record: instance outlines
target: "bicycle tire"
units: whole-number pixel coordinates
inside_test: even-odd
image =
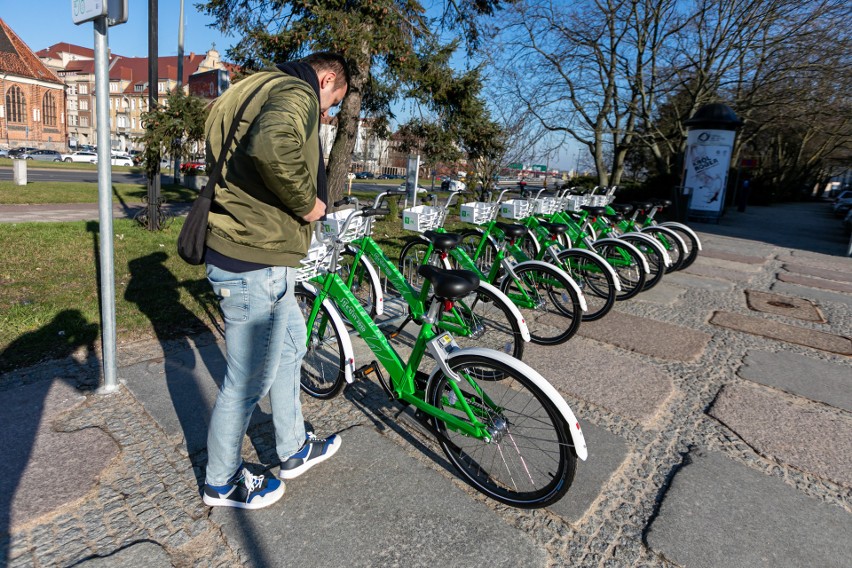
[[[301,390],[312,397],[320,399],[330,399],[338,395],[345,385],[344,356],[340,336],[347,331],[338,329],[328,314],[328,308],[322,304],[312,329],[307,330],[307,351],[302,361],[300,379]],[[303,288],[299,286],[295,292],[296,300],[306,322],[316,299],[314,295]],[[320,336],[320,326],[325,323],[324,333]]]
[[[677,233],[654,226],[642,228],[640,232],[651,236],[661,244],[667,251],[671,257],[672,263],[666,270],[667,274],[681,269],[686,258],[686,245]]]
[[[436,266],[442,266],[437,255],[433,253],[429,259],[425,258],[430,245],[429,242],[420,237],[413,237],[408,240],[401,250],[399,259],[398,268],[407,282],[419,293],[425,280],[418,272],[420,266],[427,263]]]
[[[614,305],[617,292],[613,277],[606,267],[601,265],[602,261],[573,249],[566,249],[557,253],[559,261],[559,267],[567,273],[578,284],[586,299],[588,310],[582,314],[582,321],[594,321],[600,319],[610,312]]]
[[[547,506],[559,500],[571,487],[576,467],[576,457],[573,451],[569,425],[551,400],[529,377],[534,371],[522,363],[511,366],[499,360],[480,354],[464,354],[449,360],[450,370],[464,378],[457,385],[468,404],[475,408],[477,417],[494,434],[488,442],[455,432],[438,418],[432,418],[441,448],[464,480],[484,495],[511,506],[522,508],[535,508]],[[427,391],[428,402],[462,420],[468,420],[467,414],[453,403],[459,399],[449,383],[454,380],[439,372],[431,376]],[[505,377],[499,381],[476,381],[475,377],[486,368]]]
[[[647,259],[650,271],[646,276],[642,289],[644,291],[651,289],[661,282],[664,275],[668,269],[665,264],[662,252],[654,247],[654,243],[649,242],[641,237],[630,235],[619,235],[618,239],[629,243],[635,246]],[[663,247],[662,243],[656,246]]]
[[[479,258],[475,258],[474,255],[478,247],[484,236],[482,230],[468,229],[461,232],[461,238],[458,246],[462,247],[471,258],[479,270],[484,274],[488,275],[497,257],[497,247],[489,240],[486,241]],[[498,274],[502,274],[502,270]]]
[[[500,283],[500,290],[511,299],[522,297],[528,297],[536,301],[536,307],[523,306],[519,302],[515,302],[526,322],[532,342],[541,345],[556,345],[564,343],[576,334],[582,318],[582,310],[579,297],[569,282],[551,266],[538,265],[519,266],[513,269],[515,277],[508,273]]]
[[[371,318],[375,318],[377,311],[378,293],[366,267],[364,258],[362,257],[354,269],[354,277],[350,286],[350,290]],[[344,250],[340,255],[338,262],[338,272],[341,278],[344,282],[349,283],[350,276],[353,271],[353,263],[355,259],[355,254],[348,250]]]
[[[696,235],[674,224],[664,224],[662,225],[653,227],[671,230],[682,240],[685,248],[682,259],[676,270],[682,270],[692,265],[695,261],[699,252],[699,243]]]
[[[635,253],[627,248],[608,243],[596,243],[594,251],[605,259],[615,270],[621,283],[622,290],[616,294],[616,301],[622,301],[632,298],[642,291],[645,282],[646,276],[641,259],[636,257]]]
[[[472,331],[471,335],[452,334],[460,347],[484,347],[505,353],[519,360],[523,357],[524,341],[520,330],[520,326],[511,309],[500,300],[496,294],[481,285],[473,292],[464,298],[455,301],[456,310],[465,318],[465,322]],[[447,317],[446,313],[441,317]]]

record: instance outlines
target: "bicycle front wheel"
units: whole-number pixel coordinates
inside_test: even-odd
[[[576,249],[567,249],[559,252],[557,256],[560,262],[559,267],[565,271],[578,285],[583,293],[587,303],[587,311],[582,314],[582,321],[595,321],[606,315],[613,308],[616,297],[616,289],[614,279],[602,260]]]
[[[622,291],[616,294],[616,300],[621,301],[634,297],[644,288],[646,277],[642,261],[638,254],[628,248],[609,243],[596,243],[594,251],[604,258],[615,270],[622,286]]]
[[[358,300],[361,305],[373,319],[376,315],[378,293],[375,286],[365,265],[366,262],[363,256],[357,264],[355,263],[356,255],[350,251],[346,250],[339,256],[338,267],[338,271],[342,280],[348,284],[352,293]]]
[[[307,352],[302,361],[300,382],[302,390],[312,397],[323,399],[329,399],[339,394],[345,383],[344,356],[340,338],[345,331],[337,328],[334,324],[325,305],[321,305],[313,325],[307,331]],[[307,323],[317,297],[300,286],[295,292],[296,301]]]
[[[440,372],[433,376],[427,388],[427,395],[429,403],[463,421],[469,421],[469,417],[461,405],[459,394],[452,386],[457,386],[475,416],[489,430],[490,440],[477,439],[455,431],[438,418],[433,418],[440,446],[462,477],[472,486],[487,496],[503,503],[520,508],[534,508],[547,506],[559,500],[571,487],[576,467],[576,457],[573,451],[569,425],[551,400],[527,376],[533,370],[507,365],[501,361],[479,354],[458,356],[450,361],[450,369],[463,379],[457,383]],[[483,374],[500,374],[504,378],[499,381],[476,381]]]
[[[497,251],[496,247],[491,240],[486,239],[480,230],[472,229],[461,231],[461,239],[459,245],[473,260],[478,269],[484,274],[488,275],[497,258]],[[480,243],[483,243],[478,256],[476,251],[480,248]],[[485,239],[484,243],[481,242]]]
[[[508,274],[501,283],[501,290],[519,308],[527,324],[532,342],[543,345],[555,345],[563,343],[572,337],[577,331],[581,322],[582,310],[578,294],[565,277],[550,266],[534,264],[514,268],[514,274]]]
[[[663,256],[662,248],[662,244],[654,243],[633,235],[620,235],[618,238],[633,245],[645,256],[649,266],[650,272],[646,275],[646,279],[642,289],[643,291],[651,289],[661,281],[667,269]]]
[[[443,327],[441,322],[451,323],[459,319],[465,332],[453,332],[453,336],[461,347],[485,347],[508,354],[517,359],[523,358],[524,341],[521,335],[520,326],[511,309],[492,291],[481,286],[465,297],[456,301],[454,310],[443,314],[439,326]]]

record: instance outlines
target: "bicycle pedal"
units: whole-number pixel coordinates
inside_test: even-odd
[[[375,362],[362,366],[354,371],[353,376],[357,379],[365,379],[372,373],[376,372]]]

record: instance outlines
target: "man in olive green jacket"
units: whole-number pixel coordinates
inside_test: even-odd
[[[216,163],[222,150],[227,152],[208,220],[206,263],[208,279],[219,299],[225,323],[227,369],[212,413],[208,434],[208,460],[203,498],[207,505],[254,509],[270,505],[283,496],[285,486],[273,476],[255,475],[242,465],[241,448],[252,412],[261,398],[269,394],[278,455],[281,462],[279,477],[292,479],[334,454],[342,443],[338,435],[322,439],[305,430],[299,398],[301,361],[306,351],[307,336],[304,319],[294,297],[295,269],[306,253],[311,239],[312,223],[325,215],[325,174],[318,132],[320,119],[346,95],[349,79],[344,58],[331,53],[319,53],[254,74],[234,85],[216,102],[206,122],[208,167]],[[262,83],[263,87],[249,101],[230,148],[221,148],[236,111],[245,101],[247,96]]]

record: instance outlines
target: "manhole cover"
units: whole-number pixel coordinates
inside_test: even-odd
[[[777,307],[790,309],[798,307],[793,304],[787,302],[779,301],[768,301],[767,304],[776,307]]]

